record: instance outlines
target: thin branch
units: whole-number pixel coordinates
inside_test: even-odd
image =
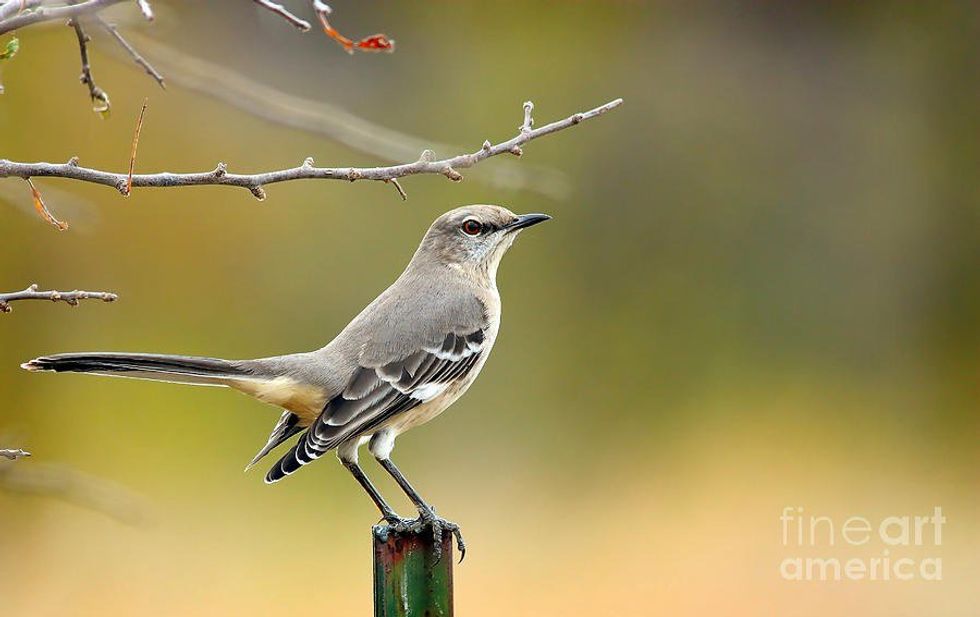
[[[296,16],[290,12],[281,4],[267,0],[253,0],[256,4],[282,17],[288,22],[299,29],[304,32],[309,31],[311,27],[310,23]]]
[[[268,122],[321,136],[378,159],[380,163],[391,164],[413,159],[422,149],[429,148],[438,152],[457,152],[465,150],[459,145],[436,143],[429,139],[395,130],[372,122],[341,107],[321,99],[303,98],[275,88],[225,67],[136,33],[129,33],[128,38],[149,56],[168,77],[169,82],[232,106]],[[495,188],[509,190],[531,190],[553,199],[564,199],[570,194],[570,182],[566,173],[552,168],[505,159],[483,169],[475,178]]]
[[[16,460],[21,458],[30,457],[31,453],[25,450],[21,449],[0,449],[0,457],[5,458],[9,460]]]
[[[78,18],[71,18],[68,23],[73,29],[76,35],[78,44],[81,61],[81,71],[80,81],[88,87],[89,93],[93,106],[93,111],[104,114],[110,110],[110,102],[107,93],[97,85],[92,77],[87,45],[90,39],[83,29]]]
[[[408,197],[406,192],[396,178],[389,179],[384,182],[390,183],[394,186],[403,201],[407,200]]]
[[[9,0],[1,5],[0,6],[0,20],[4,20],[14,15],[22,13],[27,10],[32,9],[41,4],[41,0]]]
[[[70,19],[104,9],[106,7],[125,0],[87,0],[76,4],[54,7],[40,6],[35,10],[22,12],[15,16],[0,22],[0,35],[23,27],[46,21]]]
[[[166,89],[164,77],[120,34],[116,26],[104,20],[100,15],[96,15],[95,18],[103,28],[111,34],[116,40],[128,53],[132,58],[136,64],[140,66],[158,83],[161,88]]]
[[[45,300],[55,302],[64,302],[71,306],[77,306],[81,300],[93,299],[111,303],[119,298],[116,294],[108,292],[93,292],[76,290],[68,292],[52,291],[38,291],[38,284],[33,284],[21,292],[0,293],[0,313],[9,313],[13,309],[9,306],[10,302],[25,300]]]
[[[264,198],[263,185],[305,179],[322,179],[355,181],[360,180],[388,181],[417,174],[441,174],[454,181],[460,181],[462,177],[458,170],[472,167],[485,159],[505,153],[516,154],[521,153],[521,146],[533,140],[565,129],[605,113],[622,105],[622,99],[617,99],[585,112],[581,112],[538,128],[520,132],[517,136],[495,145],[487,141],[475,152],[437,160],[430,150],[425,150],[417,161],[386,167],[353,167],[331,168],[303,164],[296,167],[254,174],[230,174],[222,162],[213,171],[190,173],[175,173],[135,174],[132,178],[132,187],[164,187],[214,185],[243,187],[260,199]],[[70,164],[34,163],[21,163],[0,159],[0,177],[17,177],[25,179],[36,177],[56,177],[110,186],[126,194],[128,175],[103,171]]]
[[[140,134],[143,123],[144,117],[147,107],[147,99],[144,99],[138,119],[134,134],[132,145],[125,195],[130,195],[132,188],[132,181]]]

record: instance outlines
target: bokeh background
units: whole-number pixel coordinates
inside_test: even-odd
[[[112,289],[122,297],[115,305],[20,303],[0,319],[0,428],[6,446],[26,447],[35,456],[0,468],[0,612],[11,615],[370,614],[372,504],[331,456],[274,488],[242,470],[278,416],[278,411],[228,391],[76,376],[31,375],[16,369],[27,358],[59,351],[118,350],[252,357],[311,349],[325,343],[400,272],[432,218],[457,205],[482,201],[553,214],[555,221],[524,234],[499,271],[505,322],[492,359],[469,394],[437,421],[400,439],[395,459],[445,516],[461,523],[472,550],[456,572],[456,604],[460,615],[974,615],[979,598],[978,368],[980,364],[980,122],[980,14],[975,3],[813,3],[467,2],[336,2],[333,24],[354,37],[382,31],[398,40],[394,55],[348,55],[316,30],[303,34],[248,2],[156,2],[157,20],[146,25],[128,3],[108,13],[123,29],[293,96],[337,106],[377,125],[468,149],[514,135],[524,99],[535,101],[538,125],[622,96],[622,109],[529,145],[522,159],[484,161],[458,185],[436,176],[407,178],[408,202],[383,183],[299,182],[270,186],[264,203],[234,188],[139,189],[127,200],[109,188],[49,179],[36,181],[50,208],[73,225],[61,234],[37,218],[22,180],[0,181],[0,288]],[[193,171],[224,161],[237,172],[294,166],[310,155],[323,165],[377,164],[381,159],[316,133],[283,126],[179,85],[179,61],[164,92],[94,30],[93,72],[114,103],[108,120],[90,111],[72,32],[59,24],[22,30],[20,54],[1,68],[0,156],[20,161],[80,159],[86,165],[124,171],[139,104],[150,99],[136,169]],[[779,562],[801,551],[781,545],[779,514],[788,505],[836,518],[928,514],[938,505],[948,517],[942,545],[909,552],[943,557],[943,582],[791,582],[780,579]],[[490,184],[495,173],[517,167],[529,184],[523,190]],[[367,470],[404,513],[411,508],[372,461]],[[881,553],[878,547],[818,547],[812,554],[834,557]],[[47,494],[28,494],[38,477]],[[312,20],[304,2],[290,7]]]

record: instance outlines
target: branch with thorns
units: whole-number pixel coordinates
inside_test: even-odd
[[[12,311],[9,303],[16,301],[29,300],[45,300],[53,302],[63,302],[71,306],[78,306],[81,300],[100,300],[104,302],[113,302],[119,298],[116,294],[108,292],[94,292],[77,290],[71,291],[40,291],[38,284],[32,284],[27,289],[18,292],[0,293],[0,313],[8,313]]]
[[[254,174],[230,174],[225,163],[220,163],[211,171],[191,173],[176,173],[126,174],[109,172],[80,166],[76,157],[63,164],[45,163],[23,163],[0,159],[0,178],[17,177],[31,182],[31,178],[44,177],[61,178],[110,186],[127,196],[134,187],[166,187],[211,185],[240,187],[248,190],[259,200],[266,199],[264,185],[304,179],[341,180],[352,182],[359,180],[373,180],[392,184],[404,200],[408,196],[397,180],[410,175],[429,174],[443,175],[456,183],[464,179],[458,170],[472,167],[484,160],[502,154],[523,155],[522,146],[535,139],[560,131],[601,115],[620,106],[623,99],[616,99],[606,104],[533,129],[533,104],[529,101],[523,104],[524,118],[515,137],[497,144],[485,141],[480,150],[439,160],[431,150],[424,150],[417,161],[385,167],[316,167],[312,158],[307,158],[300,166]],[[32,184],[36,203],[41,199]],[[135,146],[131,163],[135,156]]]

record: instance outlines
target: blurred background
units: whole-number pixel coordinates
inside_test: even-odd
[[[331,456],[275,487],[242,468],[264,441],[279,411],[225,390],[19,371],[18,363],[45,353],[91,350],[151,351],[243,358],[319,348],[398,275],[433,217],[457,205],[479,202],[550,213],[556,220],[523,235],[500,269],[505,324],[483,376],[451,413],[399,440],[395,459],[443,516],[460,522],[471,550],[456,572],[456,606],[460,615],[973,615],[980,597],[980,525],[978,519],[980,315],[980,13],[975,3],[763,3],[519,2],[333,2],[333,26],[355,38],[382,31],[398,41],[394,55],[347,54],[315,28],[306,35],[249,2],[159,2],[151,25],[127,2],[106,13],[169,79],[165,92],[93,27],[92,72],[113,103],[106,120],[91,111],[71,30],[58,24],[20,30],[20,53],[1,68],[0,156],[19,161],[67,161],[124,172],[139,106],[148,97],[136,171],[263,170],[294,166],[310,155],[321,165],[374,165],[418,156],[407,136],[377,148],[337,141],[329,126],[354,126],[337,108],[379,127],[404,132],[448,156],[515,135],[523,100],[534,100],[538,126],[623,96],[622,109],[526,146],[524,157],[485,161],[456,184],[436,175],[403,179],[407,203],[385,184],[308,181],[271,185],[264,203],[236,188],[137,189],[128,200],[109,188],[53,179],[35,181],[51,210],[73,226],[62,234],[37,218],[24,181],[0,181],[0,289],[111,289],[121,296],[116,305],[20,303],[0,319],[0,432],[6,447],[25,447],[35,456],[0,467],[0,611],[13,615],[370,614],[373,505]],[[782,545],[779,516],[787,505],[836,519],[928,514],[939,505],[948,519],[941,546],[908,550],[943,558],[943,582],[791,582],[780,578],[780,562],[801,552]],[[365,468],[404,514],[412,509],[372,461]],[[837,545],[805,553],[842,559],[883,549]],[[318,114],[328,128],[313,131],[281,123]],[[279,92],[224,87],[229,74]],[[33,495],[23,474],[47,476],[50,488]],[[293,0],[289,8],[312,22],[307,4]]]

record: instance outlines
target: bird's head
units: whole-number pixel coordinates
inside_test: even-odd
[[[470,205],[454,209],[437,218],[427,232],[416,255],[416,259],[421,258],[441,264],[459,268],[465,272],[476,275],[485,274],[493,279],[502,256],[510,247],[521,230],[548,220],[550,216],[543,214],[518,215],[503,207],[494,205]]]

